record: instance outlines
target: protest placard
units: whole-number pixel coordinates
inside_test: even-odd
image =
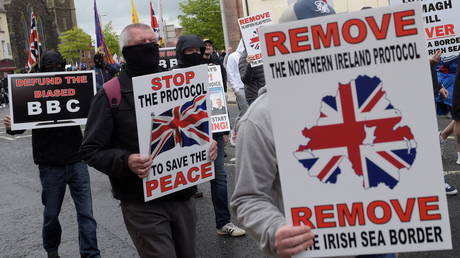
[[[321,257],[447,249],[452,247],[449,220],[442,168],[428,57],[425,44],[421,4],[408,4],[338,15],[334,15],[265,27],[260,31],[264,61],[264,66],[283,197],[286,218],[291,225],[309,225],[316,234],[313,246],[298,257]]]
[[[169,70],[173,67],[179,64],[176,56],[176,48],[174,47],[170,47],[168,48],[160,48],[160,53],[159,51],[160,57],[159,65],[165,70]]]
[[[80,72],[63,72],[43,73],[17,74],[8,76],[8,84],[10,104],[10,114],[12,121],[12,129],[16,130],[46,128],[78,125],[82,125],[86,123],[87,117],[92,99],[96,92],[94,71],[82,71]]]
[[[421,3],[424,14],[425,30],[429,55],[433,55],[437,50],[441,50],[446,55],[457,55],[460,50],[460,21],[459,17],[460,9],[460,1],[444,0],[426,0]],[[415,1],[403,0],[390,0],[390,4],[394,5],[410,3]]]
[[[211,116],[211,127],[213,133],[222,132],[226,132],[230,131],[230,123],[227,106],[226,96],[224,91],[222,75],[220,66],[216,65],[211,65],[213,66],[208,66],[209,84],[209,94],[211,101],[212,105]]]
[[[208,110],[210,103],[207,93],[208,89],[208,72],[206,64],[185,69],[179,69],[162,73],[147,75],[133,78],[133,87],[139,142],[140,155],[153,157],[153,165],[148,177],[144,179],[143,184],[145,201],[149,201],[210,180],[214,178],[214,169],[213,164],[209,157],[208,152],[212,139],[212,134],[210,130]]]
[[[245,46],[248,56],[252,56],[253,60],[251,63],[251,67],[262,65],[262,56],[260,46],[259,34],[259,30],[262,26],[266,26],[272,23],[272,19],[269,11],[264,13],[245,17],[238,19],[240,29]]]

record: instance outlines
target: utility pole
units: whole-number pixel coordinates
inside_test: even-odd
[[[225,16],[224,0],[220,0],[220,7],[221,11],[222,23],[224,38],[225,48],[225,52],[230,47],[228,31],[226,15]]]
[[[162,0],[158,0],[160,24],[160,35],[165,43],[166,45],[167,39],[167,35],[165,22],[163,18],[163,11]]]

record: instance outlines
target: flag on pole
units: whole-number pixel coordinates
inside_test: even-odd
[[[152,3],[150,0],[150,10],[151,22],[151,26],[154,31],[158,33],[159,31],[159,25],[156,17],[155,14]]]
[[[98,53],[102,53],[106,62],[110,64],[114,64],[114,61],[111,53],[109,48],[108,47],[103,35],[100,20],[98,13],[96,4],[96,0],[94,0],[94,4],[95,22],[95,31],[96,35],[97,51]]]
[[[29,71],[30,72],[34,66],[38,65],[40,61],[41,44],[38,32],[37,23],[37,19],[34,13],[32,11],[31,18],[31,30],[29,38],[29,47],[28,62],[27,66]]]
[[[139,23],[139,19],[136,9],[135,10],[134,0],[131,0],[132,4],[132,23],[135,24]]]

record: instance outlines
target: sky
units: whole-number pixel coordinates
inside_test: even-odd
[[[125,26],[131,23],[131,0],[96,0],[98,13],[101,19],[102,26],[104,26],[112,20],[113,30],[119,34]],[[83,30],[94,38],[95,34],[93,0],[74,0],[76,11],[78,27],[82,28]],[[184,0],[162,0],[163,10],[163,16],[167,24],[172,24],[179,25],[178,18],[180,11],[178,3]],[[150,13],[149,0],[135,0],[135,6],[141,23],[150,24]],[[154,10],[157,16],[159,13],[158,0],[152,0]]]

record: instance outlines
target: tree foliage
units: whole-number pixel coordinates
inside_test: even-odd
[[[224,40],[220,6],[219,0],[186,0],[185,2],[179,3],[183,15],[179,15],[179,20],[185,34],[195,34],[203,38],[209,39],[213,40],[216,49],[224,49]]]
[[[80,28],[76,27],[62,33],[59,37],[60,45],[59,43],[58,48],[64,58],[68,61],[74,62],[78,62],[80,59],[82,51],[89,50],[93,49],[91,42],[91,36],[87,34]]]
[[[121,52],[119,44],[119,35],[115,32],[113,31],[112,22],[110,22],[104,26],[103,33],[104,37],[108,47],[109,48],[112,55],[117,54],[118,58],[119,57],[121,56]]]

